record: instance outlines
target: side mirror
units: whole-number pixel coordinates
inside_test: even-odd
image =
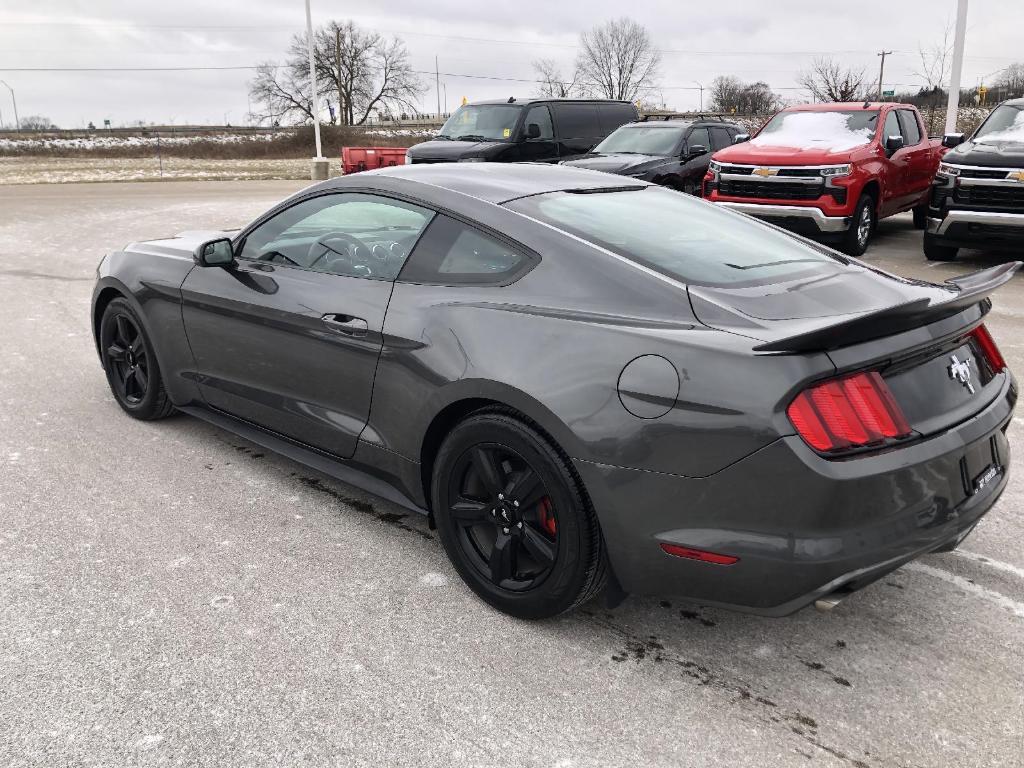
[[[708,152],[708,148],[704,145],[696,144],[688,147],[687,157],[692,158],[702,155],[706,154]]]
[[[885,144],[885,149],[890,155],[904,147],[904,138],[900,135],[890,135],[886,137]]]
[[[201,267],[223,267],[235,263],[231,239],[225,238],[218,238],[202,243],[194,252],[193,257],[196,264]]]
[[[965,134],[961,133],[952,133],[944,135],[942,142],[942,146],[951,149],[957,147],[965,141]]]
[[[738,133],[733,138],[733,144],[737,144],[745,142],[750,140],[750,135],[746,133]]]
[[[527,125],[526,139],[537,139],[541,137],[541,130],[539,124],[533,123]]]

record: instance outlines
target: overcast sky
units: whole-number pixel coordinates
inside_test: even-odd
[[[389,0],[362,1],[312,0],[314,24],[347,17],[364,27],[399,36],[407,43],[414,69],[426,71],[423,109],[435,112],[434,61],[437,56],[449,110],[462,100],[532,94],[530,83],[469,78],[465,75],[531,79],[534,58],[553,58],[569,71],[581,30],[625,12],[649,29],[664,58],[655,99],[678,109],[696,109],[699,99],[698,82],[707,87],[717,74],[733,74],[745,80],[764,80],[789,99],[804,100],[807,95],[796,89],[795,76],[819,54],[829,53],[876,76],[879,49],[895,51],[886,63],[886,87],[920,86],[918,48],[938,42],[955,16],[956,0],[729,0],[725,2],[634,2],[583,0],[492,2]],[[0,0],[0,77],[15,89],[20,116],[44,115],[65,128],[111,119],[114,126],[136,120],[163,123],[245,123],[250,70],[167,72],[24,72],[13,68],[96,67],[242,67],[281,58],[291,35],[304,29],[303,0],[88,0],[36,0],[30,3]],[[1024,0],[970,0],[964,85],[975,85],[979,78],[1023,58]],[[10,94],[0,86],[0,118],[12,123]]]

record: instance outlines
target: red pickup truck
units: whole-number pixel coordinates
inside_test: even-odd
[[[711,201],[773,222],[803,234],[834,242],[847,254],[858,256],[866,251],[879,219],[912,209],[916,228],[925,228],[929,188],[945,149],[939,140],[928,139],[918,109],[908,104],[864,102],[819,104],[790,107],[774,115],[753,138],[736,136],[737,143],[714,154],[704,181],[704,196]]]

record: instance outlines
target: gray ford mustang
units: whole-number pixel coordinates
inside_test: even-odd
[[[816,602],[825,607],[922,554],[956,548],[1005,489],[1010,457],[1005,433],[1017,398],[1016,383],[983,323],[993,289],[1010,279],[1020,263],[1003,265],[940,285],[898,278],[759,222],[664,188],[591,171],[539,165],[443,164],[388,168],[313,185],[275,206],[240,232],[196,232],[130,245],[101,261],[91,311],[98,351],[116,402],[133,418],[157,419],[182,410],[420,513],[429,515],[457,572],[481,598],[509,614],[537,619],[571,609],[606,588],[610,601],[629,593],[675,593],[701,603],[778,616]]]

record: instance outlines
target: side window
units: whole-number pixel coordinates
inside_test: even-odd
[[[598,110],[600,121],[600,130],[602,135],[609,134],[621,125],[634,121],[638,119],[635,108],[631,104],[609,103],[598,104]]]
[[[730,146],[732,142],[732,137],[730,133],[726,128],[712,127],[710,130],[712,138],[712,144],[711,149],[714,151]]]
[[[911,110],[898,110],[899,118],[902,125],[905,144],[908,146],[917,145],[921,140],[922,136],[916,115]]]
[[[527,127],[531,124],[537,124],[540,129],[540,135],[537,140],[551,141],[554,137],[551,116],[549,108],[545,105],[539,105],[531,108],[527,114],[525,124]]]
[[[553,105],[558,136],[562,139],[585,138],[600,136],[598,121],[597,105],[590,103],[557,103]]]
[[[393,280],[401,269],[409,253],[434,215],[433,211],[400,201],[376,195],[349,193],[334,193],[307,199],[284,210],[258,226],[246,236],[239,258],[292,266],[345,276]]]
[[[503,242],[467,225],[439,214],[425,233],[399,277],[402,282],[451,285],[460,284],[503,284],[518,276],[532,263],[531,259]]]
[[[885,143],[889,136],[896,136],[903,135],[897,119],[896,110],[891,110],[887,115],[884,125],[882,135],[880,141],[884,148]]]
[[[695,146],[700,145],[710,151],[712,148],[708,128],[704,127],[699,127],[692,130],[687,138],[686,148],[688,153],[692,151]]]

